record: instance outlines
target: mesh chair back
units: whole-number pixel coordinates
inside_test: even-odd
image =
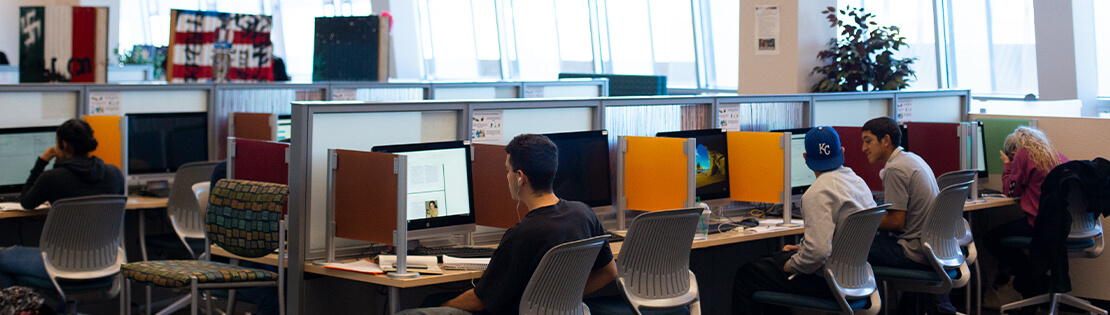
[[[1093,213],[1088,212],[1088,205],[1084,193],[1084,189],[1082,185],[1076,181],[1067,181],[1064,185],[1068,185],[1067,200],[1067,207],[1072,219],[1071,229],[1069,234],[1069,238],[1088,238],[1096,236],[1102,233],[1101,226],[1098,221],[1098,217]]]
[[[978,173],[978,170],[959,170],[957,171],[953,171],[943,174],[939,177],[937,179],[938,188],[941,189],[953,185],[974,180]]]
[[[279,237],[282,208],[288,196],[288,189],[286,185],[271,183],[230,179],[221,179],[210,191],[208,210],[206,214],[207,234],[210,242],[217,245],[235,255],[251,258],[261,257],[270,254],[279,247],[281,241]]]
[[[205,231],[203,211],[198,205],[193,186],[198,183],[210,181],[212,173],[218,162],[192,162],[180,166],[175,174],[166,208],[172,225],[178,235],[184,238],[200,239],[205,237]]]
[[[603,235],[586,239],[566,243],[553,247],[543,257],[524,290],[518,310],[520,314],[578,315],[583,314],[582,298],[587,280],[599,252],[608,236]]]
[[[850,214],[839,222],[832,240],[833,250],[825,264],[825,268],[833,273],[840,291],[848,298],[860,298],[871,295],[877,288],[876,281],[870,265],[867,261],[868,253],[876,232],[889,204],[862,210]]]
[[[94,279],[112,275],[119,272],[121,266],[125,259],[120,241],[127,198],[121,195],[98,195],[58,200],[51,205],[40,239],[40,249],[44,255],[44,262],[52,277],[71,279]]]
[[[631,223],[621,248],[620,257],[615,261],[619,277],[624,279],[627,292],[635,296],[648,299],[662,299],[681,296],[689,292],[690,282],[689,260],[692,242],[700,219],[701,208],[686,209],[652,212],[640,215]]]
[[[962,214],[964,204],[971,181],[948,186],[942,189],[930,205],[929,212],[926,217],[925,226],[922,233],[921,241],[930,245],[941,265],[945,267],[957,267],[965,263],[964,257],[957,238],[964,235]]]

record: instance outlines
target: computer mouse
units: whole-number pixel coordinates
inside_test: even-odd
[[[759,225],[759,221],[755,218],[751,217],[747,217],[739,221],[738,223],[740,226],[749,227],[755,227]]]

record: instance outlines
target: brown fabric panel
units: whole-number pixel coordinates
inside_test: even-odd
[[[336,237],[393,245],[393,232],[396,228],[398,197],[398,175],[393,173],[395,154],[344,150],[335,150],[337,167],[334,171],[333,183],[336,229]]]
[[[268,141],[276,141],[276,127],[277,115],[272,113],[238,113],[232,113],[234,124],[234,130],[230,132],[230,136],[238,138],[250,139]]]
[[[512,199],[505,173],[505,162],[507,155],[504,145],[480,144],[472,144],[472,149],[474,153],[474,159],[472,163],[472,181],[474,200],[474,211],[476,224],[486,226],[502,228],[510,228],[517,224],[524,213],[514,214],[513,211],[518,203]],[[527,212],[526,208],[522,210],[517,211]]]

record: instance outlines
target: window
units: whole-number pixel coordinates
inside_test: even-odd
[[[847,5],[864,8],[868,12],[876,15],[875,21],[881,26],[889,26],[893,25],[899,27],[901,36],[905,37],[908,47],[903,47],[893,56],[897,58],[917,58],[910,69],[915,70],[916,80],[910,83],[908,90],[934,90],[938,88],[937,73],[937,60],[936,56],[937,48],[934,29],[933,0],[855,0],[847,1],[841,0],[838,4],[840,9]]]
[[[1019,96],[1031,93],[1038,94],[1036,51],[1032,0],[1010,1],[980,0],[949,1],[953,42],[954,58],[949,63],[949,70],[952,75],[952,88],[969,89],[976,94],[1010,95]]]
[[[1095,39],[1097,58],[1096,56],[1099,87],[1098,88],[1098,95],[1104,97],[1110,97],[1110,21],[1100,17],[1096,12],[1101,13],[1110,12],[1110,2],[1106,1],[1093,1],[1094,9],[1092,13],[1095,14]]]
[[[513,27],[507,30],[512,35],[514,50],[510,50],[510,59],[513,69],[512,78],[522,80],[556,80],[559,72],[578,73],[594,73],[594,59],[588,1],[584,0],[517,0],[511,2],[512,8],[509,12]]]
[[[418,3],[418,9],[421,21],[421,34],[427,79],[453,79],[462,80],[485,79],[501,79],[501,54],[499,45],[494,0],[424,0]]]
[[[707,72],[708,81],[705,85],[709,88],[737,89],[739,76],[738,70],[739,52],[739,1],[733,0],[707,0],[703,23],[706,29],[702,32],[707,38],[706,42]]]
[[[691,6],[691,1],[671,0],[606,0],[608,39],[610,55],[606,62],[606,73],[621,74],[666,75],[670,87],[697,87]]]

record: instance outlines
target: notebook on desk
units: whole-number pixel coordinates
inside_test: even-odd
[[[0,211],[29,211],[40,210],[44,209],[49,208],[49,203],[44,203],[33,209],[28,210],[23,208],[19,202],[0,202]]]
[[[407,267],[409,271],[432,274],[442,274],[443,270],[439,266],[438,261],[438,257],[434,256],[429,256],[407,255]],[[380,255],[378,256],[380,268],[384,271],[396,271],[397,266],[396,265],[397,255]]]

